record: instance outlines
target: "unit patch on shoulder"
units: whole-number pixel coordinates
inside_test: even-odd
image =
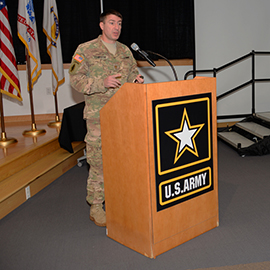
[[[84,57],[80,56],[82,55],[77,54],[74,56],[74,60],[78,61],[80,64],[84,59]]]

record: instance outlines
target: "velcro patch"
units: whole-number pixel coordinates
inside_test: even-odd
[[[76,62],[77,61],[72,61],[69,71],[70,74],[74,75],[76,73],[80,66],[80,63]]]

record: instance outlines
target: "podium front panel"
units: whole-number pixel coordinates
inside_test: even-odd
[[[147,256],[152,258],[213,228],[218,226],[218,206],[216,112],[215,78],[196,78],[192,80],[143,85],[131,84],[125,84],[106,105],[101,111],[102,143],[107,224],[108,236],[121,243]]]

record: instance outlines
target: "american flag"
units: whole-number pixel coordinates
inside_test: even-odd
[[[20,85],[17,66],[16,61],[13,44],[12,34],[11,33],[7,9],[6,5],[5,0],[0,0],[0,83],[1,93],[8,95],[21,101],[22,99],[20,91]]]

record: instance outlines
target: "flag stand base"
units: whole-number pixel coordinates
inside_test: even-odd
[[[1,134],[0,146],[2,147],[6,147],[10,145],[11,144],[17,143],[18,141],[14,138],[6,138],[6,134],[7,133],[3,132]]]
[[[36,124],[34,123],[32,123],[32,128],[31,130],[27,130],[23,132],[23,135],[26,136],[35,136],[40,135],[46,133],[46,130],[43,129],[39,130],[36,129]]]
[[[49,127],[53,127],[60,128],[61,126],[61,120],[60,122],[59,116],[55,116],[55,121],[50,122],[47,124]]]

